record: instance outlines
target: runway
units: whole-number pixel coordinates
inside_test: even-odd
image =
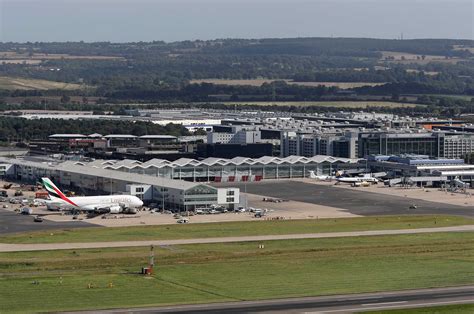
[[[219,313],[335,313],[349,313],[372,310],[395,309],[461,304],[474,303],[474,286],[463,286],[457,287],[412,290],[372,293],[314,297],[267,300],[204,304],[194,305],[184,305],[148,308],[101,310],[101,313]],[[82,313],[94,313],[92,312],[79,312]]]
[[[273,235],[257,236],[224,237],[169,240],[124,241],[108,242],[70,243],[55,243],[33,244],[14,244],[0,243],[0,252],[34,251],[53,250],[76,249],[104,248],[121,247],[134,247],[156,245],[154,246],[173,245],[200,244],[242,242],[252,242],[276,240],[310,239],[325,238],[349,237],[368,236],[393,235],[445,232],[474,232],[474,225],[466,225],[464,226],[441,227],[435,228],[401,229],[402,230],[378,230],[364,231],[319,233],[301,234]]]

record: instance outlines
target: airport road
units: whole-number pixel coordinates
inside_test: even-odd
[[[250,183],[232,183],[214,184],[217,186],[228,186],[239,187],[242,191],[246,190],[247,193],[302,202],[334,207],[346,210],[352,214],[364,216],[381,215],[405,215],[409,214],[420,215],[430,214],[441,215],[456,215],[470,217],[474,217],[474,210],[468,206],[460,206],[427,201],[418,199],[406,198],[398,196],[368,192],[362,188],[346,189],[342,190],[339,188],[332,186],[313,184],[295,181],[262,181],[264,182]],[[411,204],[416,204],[418,208],[413,210],[409,208]]]
[[[349,232],[337,232],[302,234],[275,235],[253,236],[226,237],[212,238],[181,239],[175,240],[157,240],[135,241],[99,242],[77,243],[56,243],[34,244],[14,244],[0,243],[0,252],[32,251],[53,250],[76,249],[104,248],[121,247],[133,247],[154,245],[158,246],[167,245],[201,244],[218,243],[245,242],[250,242],[280,240],[309,239],[347,237],[368,236],[391,235],[396,235],[443,232],[474,232],[474,225],[461,226],[430,228],[409,229],[395,230],[377,230]]]
[[[69,228],[92,227],[98,227],[95,225],[80,221],[60,222],[56,222],[45,219],[43,222],[39,223],[33,221],[35,215],[21,215],[15,212],[10,210],[0,209],[0,234],[5,234],[21,232],[40,231],[48,230]]]
[[[107,311],[101,310],[101,313],[299,313],[303,312],[308,313],[348,313],[373,310],[392,309],[401,309],[405,308],[474,303],[474,286],[463,286],[459,287],[455,287],[399,291],[361,294],[341,295],[318,297],[298,298],[252,301],[220,303],[144,308],[116,309]],[[81,313],[94,313],[92,312],[78,312]]]

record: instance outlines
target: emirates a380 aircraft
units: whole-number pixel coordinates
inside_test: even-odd
[[[75,210],[98,214],[102,214],[109,213],[113,214],[124,213],[136,213],[136,209],[143,206],[143,201],[136,196],[128,195],[85,196],[83,197],[68,197],[63,194],[49,178],[42,178],[43,184],[48,192],[51,201],[49,203],[55,207],[65,210]]]

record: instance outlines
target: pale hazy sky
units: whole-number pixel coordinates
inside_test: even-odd
[[[167,42],[190,39],[289,37],[358,37],[397,38],[403,32],[405,38],[454,38],[473,39],[474,27],[474,0],[153,0],[0,0],[0,41],[103,41],[117,42],[163,40]]]

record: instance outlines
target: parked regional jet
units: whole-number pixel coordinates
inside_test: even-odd
[[[362,177],[339,177],[335,180],[337,180],[337,183],[348,183],[352,184],[357,183],[361,183],[366,182],[375,184],[379,182],[379,179],[376,178],[371,176],[372,175],[366,175]]]
[[[328,181],[337,179],[337,176],[323,175],[316,175],[314,171],[310,170],[312,171],[309,171],[309,177],[312,179],[314,179],[322,181]]]
[[[143,202],[138,197],[130,195],[115,195],[72,197],[68,198],[59,190],[49,178],[42,178],[43,184],[48,192],[49,196],[51,200],[47,203],[48,208],[55,208],[69,210],[74,210],[83,211],[95,214],[102,214],[109,213],[113,214],[122,213],[136,213],[136,208],[143,206]]]

